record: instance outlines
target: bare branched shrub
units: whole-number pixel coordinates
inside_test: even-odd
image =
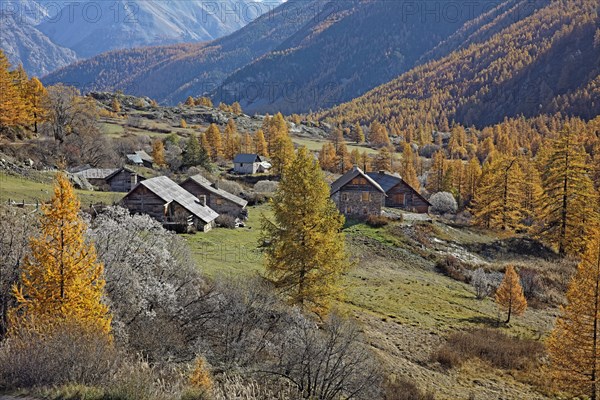
[[[214,390],[214,400],[244,399],[245,400],[261,400],[265,399],[276,400],[285,400],[302,398],[291,382],[282,380],[266,383],[264,379],[259,381],[238,375],[223,374]]]
[[[220,214],[215,221],[218,226],[230,229],[232,229],[236,228],[236,219],[234,216],[227,214]]]
[[[36,234],[37,226],[37,222],[34,215],[21,209],[5,206],[0,207],[0,340],[6,334],[7,326],[7,314],[9,309],[14,306],[15,301],[11,291],[13,286],[19,279],[21,274],[21,270],[20,266],[23,258],[28,251],[28,247],[29,237]]]
[[[93,221],[91,235],[95,242],[99,257],[105,265],[106,291],[111,304],[114,330],[119,338],[152,359],[179,358],[188,359],[195,354],[193,345],[203,324],[212,314],[212,306],[207,302],[211,295],[211,290],[195,266],[185,242],[178,236],[165,230],[160,224],[148,216],[137,215],[131,216],[127,210],[117,207],[111,207]]]
[[[434,400],[435,398],[434,394],[430,392],[424,393],[412,382],[406,379],[397,379],[392,382],[387,382],[384,391],[384,400]]]
[[[454,197],[451,193],[447,192],[438,192],[431,196],[429,200],[431,204],[430,208],[430,212],[442,215],[448,213],[453,214],[457,212],[458,206],[456,201]]]
[[[382,227],[388,225],[390,220],[386,217],[382,216],[369,215],[366,221],[366,223],[370,226],[376,228]]]
[[[238,183],[233,181],[224,180],[220,180],[215,184],[218,188],[226,191],[237,196],[240,196],[243,192],[244,191],[242,186]]]
[[[491,280],[488,274],[482,268],[478,268],[471,276],[471,284],[474,288],[478,299],[484,299],[492,292],[493,288]]]
[[[284,377],[294,383],[304,398],[333,399],[353,397],[358,398],[375,398],[380,397],[380,372],[373,356],[370,352],[361,342],[357,327],[349,322],[335,315],[330,316],[324,325],[319,330],[314,322],[298,314],[295,319],[290,322],[290,328],[286,335],[287,340],[283,343],[279,350],[279,362],[271,367],[274,374]]]
[[[468,282],[468,278],[466,275],[467,270],[465,266],[461,260],[451,255],[447,255],[444,259],[440,260],[436,264],[436,269],[453,279],[463,282]]]
[[[39,333],[32,330],[24,330],[16,332],[0,344],[0,387],[13,388],[59,385],[75,382],[88,385],[99,385],[107,382],[119,365],[121,357],[109,339],[105,334],[87,330],[74,323],[65,323],[58,326],[50,332]]]
[[[449,336],[447,342],[433,354],[432,358],[447,368],[459,366],[469,358],[479,358],[490,363],[497,368],[523,370],[539,362],[544,353],[544,344],[537,341],[508,336],[500,331],[489,329],[479,329],[468,332],[458,332]]]
[[[254,191],[258,193],[268,194],[272,194],[275,193],[278,187],[278,182],[274,181],[264,180],[265,181],[260,181],[255,184],[254,187]]]

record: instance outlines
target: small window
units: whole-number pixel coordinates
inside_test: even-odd
[[[366,191],[364,192],[362,192],[361,200],[362,202],[366,202],[370,201],[370,192]]]
[[[217,205],[222,205],[223,203],[223,199],[221,198],[216,198],[216,201],[215,201]]]
[[[368,214],[367,208],[365,207],[363,207],[363,214],[366,215]]]
[[[343,193],[341,197],[342,197],[342,201],[348,201],[348,195],[347,193]]]

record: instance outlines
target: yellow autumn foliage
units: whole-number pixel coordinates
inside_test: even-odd
[[[561,388],[570,390],[575,395],[583,395],[595,400],[600,394],[600,334],[600,232],[597,231],[588,243],[588,247],[578,266],[577,272],[571,281],[567,293],[567,305],[562,307],[554,329],[546,343],[550,359],[550,373],[552,378],[560,383]]]
[[[9,314],[12,328],[17,329],[23,328],[48,329],[63,322],[75,322],[88,329],[109,333],[111,318],[108,307],[102,301],[105,283],[103,276],[103,265],[97,261],[94,245],[86,242],[85,237],[87,226],[79,214],[80,204],[69,181],[65,175],[59,174],[56,179],[53,196],[50,203],[43,206],[41,221],[41,234],[30,239],[31,253],[24,260],[20,284],[14,286],[13,291],[18,304]]]
[[[509,265],[506,269],[504,277],[496,292],[495,299],[500,309],[507,313],[507,318],[506,323],[509,323],[511,318],[512,314],[518,315],[522,315],[525,311],[527,307],[527,303],[520,281],[519,276],[512,265]]]

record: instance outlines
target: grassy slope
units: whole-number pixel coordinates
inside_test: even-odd
[[[417,249],[412,238],[403,234],[399,222],[383,228],[372,228],[360,223],[346,228],[348,248],[353,264],[344,277],[337,307],[344,313],[360,321],[369,342],[381,357],[383,365],[395,374],[415,380],[421,388],[435,390],[438,399],[476,398],[545,399],[534,388],[515,379],[512,372],[495,370],[477,361],[468,364],[457,370],[444,371],[430,361],[430,356],[449,332],[476,327],[495,327],[498,319],[497,308],[491,299],[477,300],[470,286],[451,279],[435,271],[434,258],[444,254],[443,248],[434,249],[427,246]],[[236,230],[216,229],[209,233],[186,236],[200,268],[209,275],[241,276],[264,272],[262,258],[257,247],[260,230],[260,214],[271,215],[266,205],[251,209],[247,228]],[[523,317],[515,318],[509,327],[502,327],[507,333],[536,339],[546,334],[550,328],[554,317],[553,310],[539,310],[529,309]],[[451,228],[439,223],[424,223],[424,227],[440,240],[454,239],[454,245],[477,242],[488,242],[498,238],[493,234],[466,229]]]
[[[51,173],[44,174],[40,174],[39,179],[33,180],[22,177],[0,173],[0,201],[5,204],[9,199],[18,202],[34,203],[37,201],[41,202],[49,200],[52,194]],[[80,199],[83,206],[93,203],[100,203],[111,204],[120,200],[125,195],[121,193],[93,191],[75,190]]]

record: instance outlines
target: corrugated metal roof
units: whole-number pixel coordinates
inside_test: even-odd
[[[383,189],[379,184],[366,174],[358,167],[354,167],[353,169],[349,171],[337,180],[331,184],[331,196],[338,191],[353,179],[359,176],[363,177],[373,186],[379,191],[386,193]]]
[[[175,182],[165,176],[161,176],[140,182],[140,185],[143,185],[166,202],[175,201],[194,215],[206,223],[212,222],[214,220],[218,217],[218,213],[207,206],[204,206],[199,203],[199,199],[184,189]]]
[[[267,160],[263,157],[256,154],[240,154],[236,155],[233,162],[236,163],[247,163],[262,162]]]
[[[107,169],[91,168],[75,173],[75,175],[88,179],[105,179],[120,169]]]
[[[188,181],[192,181],[209,191],[230,201],[244,208],[248,203],[247,201],[224,190],[214,187],[212,183],[202,175],[198,174],[189,178],[185,181],[182,184]]]

